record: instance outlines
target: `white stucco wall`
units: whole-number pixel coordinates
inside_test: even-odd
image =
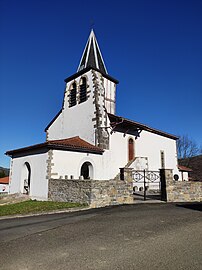
[[[128,162],[128,142],[129,138],[133,138],[134,142],[134,151],[135,157],[142,157],[147,158],[148,162],[148,170],[156,171],[161,168],[161,158],[160,151],[164,151],[165,159],[165,168],[169,169],[173,169],[173,173],[180,176],[179,172],[177,168],[177,162],[176,141],[147,131],[142,131],[140,135],[136,140],[134,136],[127,134],[125,137],[123,133],[115,132],[110,137],[110,150],[106,150],[103,156],[103,163],[105,168],[104,170],[108,178],[113,178],[119,172],[119,168],[124,167]]]
[[[95,122],[91,119],[95,118],[94,90],[93,85],[93,77],[91,69],[90,71],[67,83],[64,97],[64,101],[62,111],[59,115],[47,130],[48,140],[62,139],[71,137],[78,136],[87,141],[93,144],[95,143],[95,130],[94,126]],[[88,99],[84,102],[79,104],[77,100],[77,104],[73,107],[69,107],[69,95],[72,83],[76,82],[77,86],[77,99],[79,98],[79,87],[82,77],[87,77],[87,92],[90,91]],[[103,78],[104,87],[105,95],[105,106],[108,112],[114,114],[115,112],[115,100],[116,84],[113,82],[101,76],[99,72],[95,72],[98,79],[101,83],[101,77]],[[100,99],[100,111],[104,110],[101,98]],[[104,111],[103,114],[104,117]]]
[[[9,185],[7,184],[0,184],[0,193],[8,193],[9,191]]]
[[[113,133],[110,137],[110,150],[105,150],[102,155],[56,150],[53,151],[53,164],[51,172],[54,174],[54,178],[65,178],[65,175],[67,175],[69,179],[72,174],[74,179],[78,179],[80,175],[80,171],[81,167],[84,162],[89,162],[93,165],[94,171],[93,178],[99,180],[105,180],[114,178],[119,172],[119,168],[125,167],[128,162],[128,142],[129,138],[134,138],[135,157],[146,157],[148,162],[147,166],[148,170],[157,171],[161,168],[161,158],[160,151],[164,151],[165,159],[165,168],[173,169],[174,174],[177,173],[180,178],[180,174],[177,168],[176,147],[176,141],[162,136],[145,131],[142,131],[140,137],[135,140],[135,136],[128,135],[124,136],[124,134],[117,132]]]
[[[47,171],[47,153],[43,153],[45,154],[38,154],[26,156],[23,157],[13,158],[12,167],[12,173],[10,176],[10,194],[17,193],[23,193],[24,180],[27,176],[27,169],[25,163],[27,161],[30,165],[31,169],[30,190],[30,194],[29,194],[32,199],[39,199],[43,200],[47,199],[48,195],[48,180],[46,179]]]
[[[189,179],[189,177],[188,172],[185,172],[181,171],[179,176],[179,180],[182,181],[188,181]]]
[[[105,96],[105,106],[108,113],[115,114],[115,108],[116,110],[115,106],[116,90],[116,84],[113,82],[105,78],[104,79]]]
[[[88,153],[74,152],[58,150],[53,150],[53,158],[52,162],[54,165],[52,166],[51,173],[55,179],[59,179],[60,177],[65,178],[67,175],[69,180],[71,175],[76,179],[79,179],[81,167],[84,162],[89,162],[92,164],[93,168],[93,178],[96,179],[103,179],[105,178],[100,178],[105,176],[104,172],[101,176],[100,172],[103,171],[102,161],[102,157],[101,155]]]
[[[142,131],[139,138],[135,141],[135,152],[136,156],[145,157],[149,158],[148,159],[148,169],[151,170],[157,170],[161,168],[161,156],[160,152],[164,150],[165,162],[165,168],[168,169],[172,169],[174,170],[174,174],[178,172],[179,174],[177,167],[177,158],[176,141],[172,139],[162,136],[146,131]]]
[[[61,113],[48,129],[48,140],[62,139],[71,137],[78,136],[87,141],[94,144],[95,142],[95,135],[94,130],[93,123],[92,119],[95,117],[94,113],[95,109],[95,105],[93,103],[93,92],[92,75],[91,70],[84,75],[79,77],[72,81],[67,83],[66,88],[64,99],[64,105],[63,109]],[[77,86],[77,93],[79,90],[79,84],[82,77],[87,77],[87,87],[88,85],[87,91],[90,91],[90,95],[88,99],[84,102],[79,104],[78,102],[74,107],[69,107],[69,90],[73,82],[76,82]]]
[[[135,147],[135,157],[147,157],[148,163],[148,170],[156,171],[161,168],[161,158],[160,151],[164,151],[165,159],[165,168],[173,169],[175,175],[176,172],[180,177],[180,174],[177,168],[176,148],[176,144],[174,140],[145,131],[144,130],[136,141],[134,136],[128,135],[124,136],[124,134],[117,132],[113,133],[110,137],[110,150],[106,150],[102,155],[91,154],[56,150],[53,151],[53,161],[54,165],[51,172],[57,174],[56,178],[60,177],[65,178],[65,175],[67,175],[69,179],[72,174],[75,179],[78,179],[80,175],[80,171],[81,167],[84,162],[89,161],[93,165],[94,169],[94,179],[101,180],[111,179],[115,177],[119,172],[119,168],[124,167],[128,162],[128,142],[129,138],[133,138]]]

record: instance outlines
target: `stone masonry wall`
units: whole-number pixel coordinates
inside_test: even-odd
[[[131,182],[127,181],[115,180],[111,180],[99,181],[101,180],[95,181],[95,179],[92,183],[92,188],[91,207],[93,208],[111,205],[128,204],[133,203],[133,197],[132,180]]]
[[[73,180],[53,179],[49,179],[49,200],[56,201],[76,202],[81,203],[87,203],[90,207],[94,208],[108,206],[110,205],[127,204],[133,203],[133,196],[132,181],[110,180]]]
[[[202,182],[182,181],[177,181],[173,180],[173,177],[172,170],[165,170],[166,187],[167,199],[168,202],[198,202],[202,201]]]
[[[49,187],[48,196],[49,200],[53,201],[64,202],[75,202],[83,204],[86,203],[86,204],[90,204],[91,200],[91,180],[76,180],[54,179],[50,179],[49,182]]]

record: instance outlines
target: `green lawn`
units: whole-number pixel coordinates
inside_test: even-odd
[[[58,202],[44,201],[28,200],[30,201],[26,201],[12,204],[5,205],[1,205],[0,208],[0,216],[13,215],[19,214],[38,213],[43,212],[56,210],[60,209],[64,209],[78,207],[83,207],[86,205],[82,205],[78,203]]]

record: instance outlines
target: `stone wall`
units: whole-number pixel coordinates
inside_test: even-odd
[[[53,201],[66,202],[75,202],[83,204],[86,203],[86,204],[90,204],[91,198],[91,180],[75,180],[55,179],[50,179],[49,182],[48,196],[49,200]]]
[[[166,187],[167,199],[168,202],[198,202],[202,201],[202,182],[182,181],[177,181],[173,180],[173,175],[172,170],[165,170]]]
[[[92,183],[91,203],[91,207],[95,208],[110,205],[128,204],[133,203],[133,193],[132,180],[130,183],[129,181],[113,180],[95,181],[95,179]]]
[[[53,179],[49,179],[49,200],[56,201],[76,202],[84,204],[88,204],[92,208],[100,207],[112,205],[124,204],[128,204],[133,203],[133,196],[132,181],[122,181],[117,179],[113,180],[73,180]]]

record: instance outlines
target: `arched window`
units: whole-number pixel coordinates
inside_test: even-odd
[[[31,172],[31,168],[29,163],[27,162],[26,161],[23,167],[23,193],[29,195],[30,189]]]
[[[71,87],[70,91],[69,100],[69,107],[75,106],[76,104],[76,83],[74,82]]]
[[[86,79],[84,76],[81,80],[79,95],[79,103],[85,102],[87,99],[87,86]]]
[[[134,141],[131,137],[128,142],[128,160],[130,161],[134,159]]]
[[[81,167],[80,175],[83,176],[84,179],[92,179],[93,177],[93,167],[91,163],[89,162],[85,162]]]

